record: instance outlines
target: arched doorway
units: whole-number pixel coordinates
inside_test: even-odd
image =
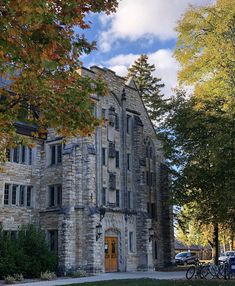
[[[120,233],[118,230],[114,229],[110,229],[105,232],[105,243],[104,247],[105,263],[105,272],[117,272],[119,269],[119,256],[121,251],[120,248]]]

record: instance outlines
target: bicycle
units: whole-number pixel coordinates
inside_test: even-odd
[[[196,264],[191,266],[187,269],[186,274],[186,279],[190,280],[191,279],[194,277],[197,279],[205,279],[206,276],[208,271],[206,265],[203,263],[198,260],[200,259],[197,259],[195,263]]]

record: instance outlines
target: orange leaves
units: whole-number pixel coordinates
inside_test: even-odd
[[[117,6],[117,0],[101,0],[97,1],[83,0],[58,1],[54,0],[15,0],[13,1],[0,1],[0,10],[3,16],[0,20],[0,63],[1,77],[7,80],[2,89],[5,99],[0,106],[0,133],[9,143],[16,134],[13,124],[16,120],[22,120],[39,125],[39,130],[45,130],[45,126],[55,127],[63,136],[71,136],[79,133],[84,135],[92,132],[99,122],[93,115],[92,110],[93,104],[90,100],[90,94],[104,94],[106,89],[104,84],[100,80],[96,81],[81,77],[76,71],[80,68],[81,63],[79,57],[84,53],[90,53],[95,47],[94,42],[89,43],[83,35],[74,35],[73,25],[77,25],[84,29],[90,28],[90,24],[84,19],[89,12],[103,12],[108,13],[114,11]],[[3,145],[0,140],[0,150]]]

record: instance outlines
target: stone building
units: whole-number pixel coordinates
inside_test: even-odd
[[[85,138],[73,138],[65,143],[49,128],[46,140],[35,140],[35,147],[19,146],[8,151],[8,161],[5,165],[5,172],[0,174],[0,220],[5,230],[15,234],[21,224],[33,223],[45,229],[50,249],[57,252],[59,256],[59,270],[63,273],[81,268],[91,272],[105,272],[145,270],[166,266],[170,264],[173,257],[174,247],[172,213],[172,208],[169,202],[169,177],[168,170],[164,164],[164,156],[161,144],[158,140],[133,80],[126,81],[110,70],[93,67],[89,70],[83,68],[82,73],[90,77],[102,76],[108,84],[110,95],[102,97],[92,96],[96,102],[96,117],[108,119],[92,136]],[[27,136],[31,134],[33,128],[17,122],[18,132]]]

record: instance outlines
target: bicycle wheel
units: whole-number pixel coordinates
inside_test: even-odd
[[[229,266],[227,263],[224,268],[224,278],[225,280],[229,280],[231,277],[230,268],[229,270]]]
[[[209,278],[210,280],[209,270],[208,266],[204,265],[206,266],[202,266],[200,275],[202,279],[208,279]]]
[[[192,267],[189,267],[186,273],[186,277],[188,280],[193,278],[193,277],[195,274],[196,269],[195,266],[190,266]]]
[[[210,265],[209,270],[209,271],[212,276],[212,278],[218,278],[218,274],[219,270],[217,266],[215,265]]]
[[[226,274],[225,276],[225,271],[226,265],[224,264],[219,264],[218,269],[219,270],[217,275],[219,279],[221,279],[225,278]]]

